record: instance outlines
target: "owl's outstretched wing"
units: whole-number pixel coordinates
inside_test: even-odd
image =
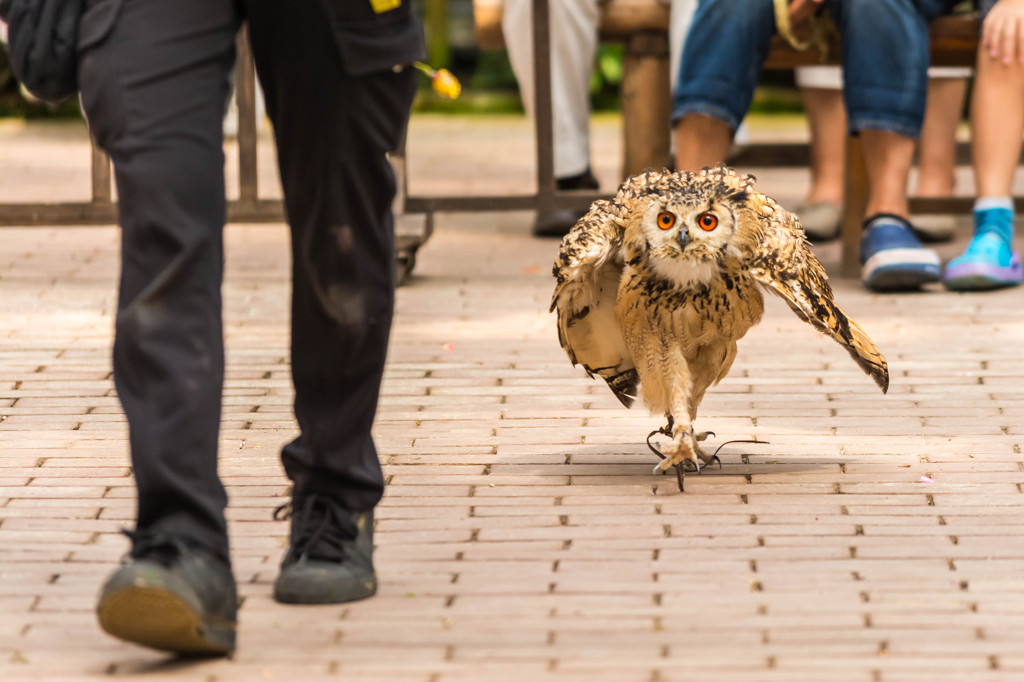
[[[836,303],[823,266],[813,254],[796,217],[764,195],[752,193],[749,198],[749,209],[755,213],[757,220],[751,221],[751,230],[758,234],[747,234],[741,242],[746,253],[748,272],[765,288],[784,299],[797,316],[842,345],[861,368],[886,393],[889,382],[887,363],[883,355],[867,335]]]
[[[581,364],[590,376],[597,374],[605,380],[617,398],[628,408],[635,399],[639,378],[614,314],[615,299],[623,269],[622,250],[623,227],[617,216],[618,207],[607,201],[597,201],[564,238],[552,272],[557,281],[550,309],[556,311],[559,340],[573,364]]]

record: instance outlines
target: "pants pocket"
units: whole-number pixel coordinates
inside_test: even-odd
[[[79,26],[78,48],[80,52],[88,49],[102,42],[111,33],[124,0],[90,0],[87,4]]]

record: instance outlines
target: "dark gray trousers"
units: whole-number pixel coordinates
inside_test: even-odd
[[[201,544],[227,557],[226,493],[217,475],[217,447],[224,368],[221,308],[225,198],[222,126],[235,56],[235,37],[243,18],[250,22],[252,46],[275,134],[292,247],[293,272],[291,346],[296,415],[302,434],[282,449],[283,464],[299,495],[314,491],[329,494],[356,512],[373,508],[383,492],[383,478],[371,434],[395,297],[392,206],[396,183],[385,153],[399,146],[416,86],[413,72],[387,70],[356,76],[337,45],[335,30],[319,0],[89,0],[80,35],[80,84],[83,106],[96,139],[114,160],[122,234],[122,267],[114,349],[114,381],[129,422],[132,463],[139,493],[137,530],[143,534],[167,533]]]

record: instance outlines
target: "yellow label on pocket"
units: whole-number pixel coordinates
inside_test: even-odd
[[[372,6],[375,13],[384,13],[398,8],[402,5],[402,0],[370,0]]]

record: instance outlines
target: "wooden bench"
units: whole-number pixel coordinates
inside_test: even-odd
[[[660,168],[670,164],[669,120],[671,111],[671,85],[669,81],[669,52],[668,48],[669,0],[607,0],[601,7],[600,40],[625,43],[622,95],[624,158],[622,168],[623,178],[647,167]],[[854,276],[859,273],[858,248],[868,186],[858,140],[852,137],[848,143],[844,216],[841,238],[841,275]],[[978,45],[979,21],[975,16],[963,17],[939,17],[931,26],[932,63],[941,66],[973,66]],[[799,52],[780,36],[775,36],[764,68],[771,69],[793,69],[800,66],[838,64],[839,46],[835,39],[823,55],[817,48]],[[482,49],[503,49],[504,43],[501,27],[503,0],[474,0],[475,39]],[[801,154],[793,154],[793,145],[768,145],[760,151],[755,144],[753,150],[736,161],[739,167],[751,167],[751,160],[761,167],[778,167],[806,164],[806,144]],[[915,213],[965,213],[969,211],[970,199],[950,198],[911,199],[911,210]]]

